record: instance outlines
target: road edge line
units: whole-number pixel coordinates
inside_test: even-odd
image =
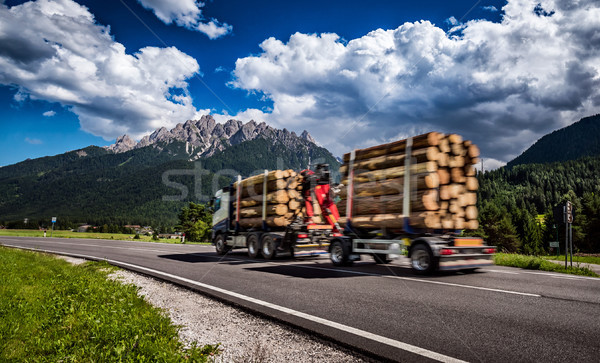
[[[434,360],[442,362],[461,363],[467,363],[465,361],[426,349],[359,329],[292,309],[231,291],[165,272],[137,265],[115,260],[88,255],[70,253],[41,249],[2,244],[3,246],[28,250],[32,251],[56,254],[82,258],[91,260],[104,261],[117,266],[126,268],[130,267],[135,270],[145,271],[153,275],[157,275],[177,280],[225,295],[291,315],[336,329],[386,345]]]

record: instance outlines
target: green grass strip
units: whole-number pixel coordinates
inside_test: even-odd
[[[574,255],[573,258],[573,262],[576,263],[583,263],[596,264],[600,265],[600,257],[594,256],[580,256]],[[542,257],[549,260],[553,260],[562,261],[564,264],[565,258],[564,254],[559,256],[554,255],[552,256],[544,256]],[[570,256],[568,256],[568,259],[570,263]]]
[[[517,254],[497,253],[494,257],[494,261],[496,265],[515,267],[533,270],[537,270],[555,272],[586,276],[595,277],[600,277],[598,274],[586,267],[576,267],[576,266],[565,268],[563,265],[548,261],[541,257],[522,255]]]
[[[152,306],[136,294],[139,288],[107,279],[107,275],[116,268],[104,263],[90,262],[75,266],[49,255],[0,247],[0,275],[2,279],[0,286],[0,361],[35,362],[170,362],[189,361],[206,362],[219,352],[218,346],[193,347],[186,349],[178,338],[178,329],[161,310]]]
[[[55,230],[52,234],[53,237],[58,238],[77,238],[98,239],[121,240],[144,242],[158,242],[162,243],[179,244],[181,239],[172,239],[162,238],[157,241],[153,240],[151,236],[140,235],[140,239],[134,239],[134,234],[110,233],[86,232],[77,232],[65,230]],[[0,229],[0,236],[27,237],[43,237],[43,231],[35,230]],[[199,244],[210,245],[210,242],[192,242],[186,241],[185,244]],[[51,233],[48,229],[46,238],[50,238]]]

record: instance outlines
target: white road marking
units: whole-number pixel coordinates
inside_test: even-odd
[[[359,275],[363,275],[381,277],[398,279],[423,283],[427,283],[457,287],[488,291],[532,297],[541,297],[541,295],[537,294],[514,291],[508,290],[489,288],[476,286],[429,280],[414,278],[390,275],[386,275],[342,269],[328,268],[309,266],[303,266],[292,264],[288,264],[284,265],[270,262],[269,264],[272,264],[280,266],[290,266],[299,268],[314,269],[321,270],[342,272]],[[241,261],[244,259],[238,259],[229,257],[228,259]]]
[[[66,245],[70,245],[90,247],[94,247],[109,248],[116,249],[135,250],[148,251],[155,252],[168,253],[172,253],[175,251],[167,250],[162,250],[146,248],[126,247],[111,246],[103,245],[86,244],[74,243],[63,242],[53,241],[40,241],[50,243],[54,245],[59,244]],[[15,247],[17,246],[12,246]]]
[[[522,273],[532,274],[537,275],[542,275],[551,277],[556,278],[567,278],[577,280],[577,279],[582,280],[590,280],[600,282],[600,278],[591,277],[585,276],[574,275],[562,274],[551,273],[539,272],[526,271],[522,271]]]
[[[521,273],[517,272],[506,271],[498,270],[494,270],[486,269],[483,271],[490,272],[500,273],[509,274],[518,275]]]
[[[137,265],[127,263],[115,260],[100,258],[110,263],[137,269],[173,279],[239,299],[288,314],[340,330],[390,346],[441,362],[466,363],[465,361],[409,344],[336,322],[271,303],[234,292],[179,276]],[[60,254],[65,254],[63,252],[6,245],[6,246],[49,253]],[[94,260],[99,258],[95,256],[77,254],[69,254],[67,255]]]

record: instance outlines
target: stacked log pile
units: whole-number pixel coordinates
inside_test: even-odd
[[[243,180],[239,183],[234,183],[234,219],[235,221],[238,211],[237,194],[240,187],[239,220],[240,226],[246,228],[261,228],[263,220],[263,199],[266,199],[266,217],[265,221],[268,226],[275,227],[286,226],[291,223],[294,218],[301,215],[303,206],[301,193],[302,177],[291,170],[275,170],[270,172],[265,176],[264,174],[256,175]],[[264,181],[266,177],[267,183],[267,193],[264,195]]]
[[[478,183],[474,166],[478,163],[479,148],[469,141],[464,141],[460,135],[453,134],[447,135],[435,132],[413,137],[410,155],[409,188],[410,212],[408,216],[403,215],[404,193],[406,170],[407,140],[402,140],[361,150],[355,150],[352,207],[351,219],[353,226],[361,228],[402,228],[404,224],[404,217],[408,217],[410,225],[415,228],[452,230],[457,229],[474,229],[478,228],[476,201],[476,194]],[[345,225],[347,218],[347,206],[348,188],[343,188],[338,206],[341,218],[340,223]],[[344,155],[344,163],[340,169],[342,176],[342,184],[349,188],[350,153]]]

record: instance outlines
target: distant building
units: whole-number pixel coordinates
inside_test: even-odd
[[[123,227],[131,229],[137,232],[142,228],[140,225],[126,225]]]

